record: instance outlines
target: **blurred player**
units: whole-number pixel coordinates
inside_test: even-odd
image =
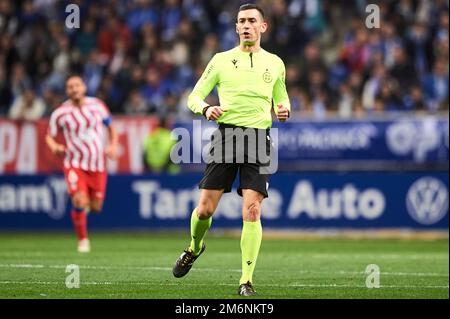
[[[284,122],[289,118],[290,105],[285,85],[285,66],[280,58],[260,48],[261,35],[267,28],[262,9],[253,4],[246,4],[239,8],[236,24],[236,30],[240,38],[240,45],[234,49],[216,54],[212,59],[188,99],[188,105],[196,114],[202,114],[209,120],[216,120],[219,124],[219,139],[213,143],[220,145],[234,142],[225,136],[230,128],[234,132],[256,132],[256,136],[262,136],[263,145],[261,149],[270,147],[269,129],[272,125],[271,111],[273,107],[279,121]],[[238,192],[243,198],[243,226],[241,238],[242,266],[242,274],[239,284],[238,295],[249,296],[256,294],[252,278],[262,238],[261,213],[261,205],[264,198],[269,197],[267,192],[269,173],[261,173],[262,162],[239,162],[237,154],[230,154],[234,157],[231,162],[215,161],[208,163],[203,178],[200,183],[201,193],[199,201],[191,216],[191,244],[178,258],[173,268],[174,277],[181,277],[187,274],[195,261],[205,250],[203,239],[211,224],[212,216],[223,193],[230,192],[234,180],[239,170],[240,180]],[[221,105],[217,106],[208,105],[203,99],[217,86]],[[249,156],[251,150],[247,145],[236,151]]]
[[[80,76],[70,76],[66,83],[66,93],[69,98],[51,114],[46,140],[47,145],[54,154],[59,155],[64,154],[64,174],[72,204],[71,216],[78,239],[78,252],[90,252],[90,245],[87,233],[87,211],[99,213],[102,208],[105,194],[107,178],[105,154],[113,160],[116,156],[118,141],[117,134],[112,124],[112,120],[109,110],[102,101],[94,97],[87,97],[85,84]],[[58,131],[62,131],[65,141],[65,145],[57,143],[56,138]],[[104,148],[104,139],[103,126],[107,126],[109,143]]]

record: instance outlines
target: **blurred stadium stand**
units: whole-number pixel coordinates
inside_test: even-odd
[[[63,80],[71,71],[82,74],[88,85],[89,93],[104,99],[114,113],[131,115],[170,114],[182,119],[191,116],[185,105],[186,96],[214,53],[232,48],[237,40],[234,28],[235,11],[243,1],[155,0],[23,0],[16,1],[0,0],[0,115],[12,118],[37,118],[48,115],[64,98]],[[281,56],[286,63],[288,91],[292,100],[294,116],[324,119],[331,114],[342,118],[376,116],[397,111],[431,113],[448,110],[448,77],[449,59],[448,36],[448,0],[427,1],[417,0],[387,1],[370,1],[379,4],[381,13],[381,29],[367,29],[364,24],[366,16],[365,8],[369,1],[294,0],[258,1],[265,10],[270,28],[263,40],[263,47]],[[80,29],[65,28],[66,6],[71,3],[77,4],[81,10]],[[19,111],[21,105],[28,105],[29,111]]]

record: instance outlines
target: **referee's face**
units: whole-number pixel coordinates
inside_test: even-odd
[[[261,15],[257,9],[250,9],[248,10],[244,10],[239,12],[237,17],[236,30],[239,35],[241,43],[247,46],[252,46],[259,42],[261,38],[261,34],[267,30],[267,23],[263,19]]]

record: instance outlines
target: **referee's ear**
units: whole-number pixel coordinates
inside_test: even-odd
[[[268,23],[265,21],[264,20],[261,24],[260,31],[261,33],[265,33],[267,31],[268,27]]]

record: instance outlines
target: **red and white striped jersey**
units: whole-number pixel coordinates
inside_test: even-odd
[[[103,125],[110,122],[111,116],[107,107],[100,99],[93,97],[85,97],[84,103],[79,107],[75,106],[70,100],[66,101],[57,108],[51,115],[49,125],[49,132],[51,136],[56,137],[60,129],[63,133],[66,144],[66,153],[64,163],[64,168],[78,168],[86,171],[101,172],[105,170],[104,137]]]

